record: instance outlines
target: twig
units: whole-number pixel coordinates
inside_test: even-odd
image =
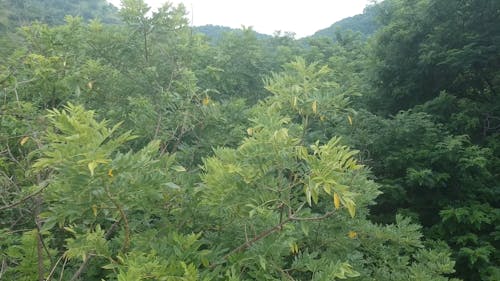
[[[3,275],[3,274],[6,270],[7,265],[5,259],[2,259],[0,271],[0,281],[1,279]]]
[[[158,136],[160,129],[162,117],[161,112],[158,112],[158,118],[156,127],[153,139],[156,139]]]
[[[230,256],[234,254],[242,251],[248,248],[260,240],[272,234],[277,231],[281,230],[283,226],[291,220],[292,219],[288,218],[277,225],[261,233],[252,239],[242,244],[228,253],[223,257],[223,260],[227,260]]]
[[[43,238],[41,230],[41,223],[39,219],[39,214],[37,214],[35,218],[35,223],[36,225],[38,238],[42,245],[47,255],[50,260],[51,264],[53,264],[53,259],[48,248],[46,244],[43,240]],[[40,200],[39,198],[36,199]],[[36,203],[39,204],[41,203]]]
[[[280,223],[273,227],[261,233],[252,239],[242,244],[224,256],[223,259],[226,260],[230,256],[235,253],[239,252],[248,248],[258,241],[268,236],[273,233],[282,229],[284,225],[291,221],[319,221],[327,218],[335,212],[331,211],[319,217],[314,217],[300,218],[292,216],[285,219]]]
[[[43,250],[43,246],[42,237],[40,232],[39,225],[38,216],[40,212],[40,208],[41,200],[40,198],[37,198],[34,200],[36,205],[35,208],[35,222],[37,226],[37,256],[38,276],[38,280],[40,281],[44,281],[44,265]]]
[[[85,258],[83,262],[78,269],[74,274],[70,280],[70,281],[74,281],[77,280],[84,271],[85,270],[88,263],[92,257],[92,255],[89,255],[89,256]]]
[[[64,272],[66,264],[68,260],[67,258],[64,258],[64,262],[61,270],[59,281],[61,281],[64,275]]]
[[[109,199],[115,206],[119,212],[120,213],[121,221],[122,219],[124,223],[125,233],[125,239],[124,243],[122,247],[122,251],[125,252],[129,246],[130,242],[130,230],[128,220],[126,215],[123,209],[118,203],[115,199],[113,199],[110,193],[108,188],[106,186],[106,193]]]
[[[41,193],[48,185],[48,183],[45,183],[45,185],[35,192],[21,199],[20,200],[9,205],[4,206],[0,207],[0,211],[6,210],[19,205],[30,199],[35,196]]]
[[[278,268],[285,276],[285,278],[286,276],[289,280],[294,281],[296,280],[287,272],[288,271],[281,268],[278,267]]]
[[[10,149],[10,147],[8,144],[6,145],[7,151],[12,161],[16,163],[24,172],[25,170],[23,166],[15,157],[12,153]]]
[[[228,253],[222,257],[222,260],[225,261],[232,255],[236,253],[241,252],[250,247],[257,242],[261,240],[278,231],[282,230],[284,225],[292,221],[320,221],[325,219],[331,216],[335,211],[328,212],[321,216],[317,217],[297,217],[293,216],[293,213],[296,213],[301,210],[304,205],[305,204],[301,204],[296,211],[292,213],[290,212],[289,216],[273,227],[266,230],[255,236],[255,237],[249,241],[247,237],[245,242]],[[213,263],[209,268],[213,268],[222,263]]]
[[[52,275],[53,275],[57,267],[57,266],[64,256],[65,255],[61,255],[52,268],[52,269],[49,274],[47,278],[46,277],[46,281],[50,281],[52,279]]]

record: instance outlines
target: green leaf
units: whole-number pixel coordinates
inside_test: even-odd
[[[177,165],[171,167],[174,171],[181,172],[186,172],[186,170],[183,166]]]
[[[263,256],[259,256],[259,263],[262,269],[265,270],[266,270],[266,265],[267,263],[264,257]]]
[[[167,186],[173,189],[180,189],[180,186],[172,182],[169,182],[165,184]]]

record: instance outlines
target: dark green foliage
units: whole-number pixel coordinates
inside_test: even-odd
[[[362,158],[373,170],[384,194],[377,199],[378,204],[372,208],[374,220],[382,222],[391,222],[396,212],[412,217],[424,225],[424,232],[428,238],[443,239],[456,250],[457,261],[462,266],[457,271],[460,276],[468,280],[496,280],[495,265],[498,261],[497,253],[498,242],[496,236],[498,221],[499,192],[496,170],[491,164],[498,162],[498,154],[494,154],[492,149],[472,144],[467,136],[455,136],[446,131],[445,126],[432,122],[432,116],[421,112],[401,112],[389,120],[361,110],[355,118],[353,127],[346,126],[343,133],[350,136],[349,141],[362,151]]]
[[[383,26],[371,43],[373,52],[371,78],[374,89],[367,98],[370,110],[385,115],[396,114],[389,119],[365,113],[361,116],[359,134],[353,133],[353,142],[361,141],[360,146],[367,152],[366,156],[383,186],[384,194],[379,200],[381,204],[373,209],[378,221],[385,221],[395,210],[413,216],[424,224],[427,237],[444,240],[454,249],[457,260],[457,275],[466,280],[495,280],[499,278],[498,266],[499,262],[497,233],[499,197],[498,176],[500,172],[498,165],[499,104],[498,100],[500,59],[498,50],[500,35],[499,25],[495,23],[500,21],[500,1],[415,1],[395,0],[382,2],[377,8],[379,12],[378,17]]]
[[[119,20],[117,15],[118,9],[104,0],[88,0],[84,1],[76,0],[46,0],[42,1],[38,0],[2,0],[0,3],[0,10],[7,15],[9,25],[17,27],[28,25],[36,21],[44,22],[51,25],[55,25],[64,23],[64,19],[66,15],[79,16],[86,20],[99,19],[106,23],[112,23],[117,24]]]
[[[473,102],[488,103],[498,97],[499,88],[498,71],[500,64],[498,47],[500,38],[500,27],[496,24],[500,19],[500,2],[490,0],[452,1],[397,1],[385,1],[381,4],[379,18],[384,26],[377,36],[374,47],[376,68],[375,85],[378,91],[375,98],[377,108],[384,108],[387,112],[394,113],[401,109],[407,109],[435,98],[441,91],[445,91],[459,98],[467,98]]]

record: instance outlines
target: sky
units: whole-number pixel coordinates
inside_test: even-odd
[[[266,34],[272,34],[276,31],[289,32],[294,32],[298,38],[314,34],[317,31],[328,27],[337,21],[347,17],[362,13],[365,6],[369,4],[370,0],[170,0],[169,2],[176,4],[183,3],[189,13],[188,17],[192,25],[197,26],[209,24],[226,26],[234,28],[239,28],[243,25],[247,27],[252,27],[255,31]],[[144,0],[154,9],[160,7],[167,0]],[[107,0],[119,7],[120,0]]]

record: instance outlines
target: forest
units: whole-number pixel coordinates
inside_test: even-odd
[[[271,36],[259,34],[250,27],[235,29],[214,26],[192,27],[186,7],[167,3],[154,11],[142,0],[123,0],[120,10],[103,0],[0,0],[0,280],[33,281],[79,280],[100,281],[290,280],[421,281],[499,281],[500,273],[500,0],[384,0],[367,5],[363,14],[342,21],[301,40],[290,32],[277,32]]]

